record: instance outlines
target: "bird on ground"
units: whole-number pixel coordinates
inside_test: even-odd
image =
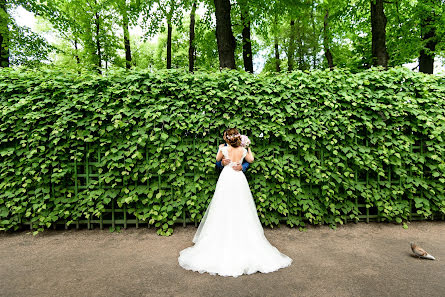
[[[426,259],[435,260],[435,257],[434,257],[427,252],[423,249],[415,244],[415,243],[412,242],[410,243],[412,252],[417,256],[417,257]]]

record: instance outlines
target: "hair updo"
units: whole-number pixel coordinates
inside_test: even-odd
[[[233,147],[237,147],[241,145],[241,136],[239,132],[236,128],[229,128],[231,129],[227,129],[224,133],[224,135],[223,137],[227,144],[231,145]]]

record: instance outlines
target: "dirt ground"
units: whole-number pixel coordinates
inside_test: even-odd
[[[351,223],[333,230],[326,226],[311,226],[304,232],[283,225],[279,228],[265,228],[265,234],[269,241],[281,251],[293,259],[292,266],[270,273],[258,273],[232,278],[184,270],[177,262],[179,251],[191,245],[196,228],[191,225],[186,228],[176,226],[174,234],[169,237],[158,236],[153,228],[129,228],[120,233],[111,233],[107,230],[55,230],[47,231],[34,237],[26,231],[9,234],[0,233],[0,297],[27,296],[175,296],[364,296],[445,296],[445,222],[412,222],[406,231],[399,225],[380,223]],[[409,241],[414,241],[436,257],[436,261],[418,259],[411,256]]]

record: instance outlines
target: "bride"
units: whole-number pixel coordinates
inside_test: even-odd
[[[268,273],[291,265],[292,259],[281,252],[266,239],[246,177],[242,171],[233,169],[232,167],[241,164],[245,158],[250,164],[255,160],[252,151],[241,146],[241,138],[237,129],[233,128],[226,131],[224,139],[228,145],[226,146],[221,145],[216,156],[217,162],[223,157],[232,161],[224,167],[218,179],[213,197],[201,221],[193,239],[195,245],[182,250],[178,259],[179,265],[185,269],[215,275],[238,277],[243,274],[252,274],[256,272]]]

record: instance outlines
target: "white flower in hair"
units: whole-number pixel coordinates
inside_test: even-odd
[[[235,137],[240,137],[240,136],[239,132],[238,134],[230,135],[226,136],[227,138],[231,140],[232,139],[237,138]]]

